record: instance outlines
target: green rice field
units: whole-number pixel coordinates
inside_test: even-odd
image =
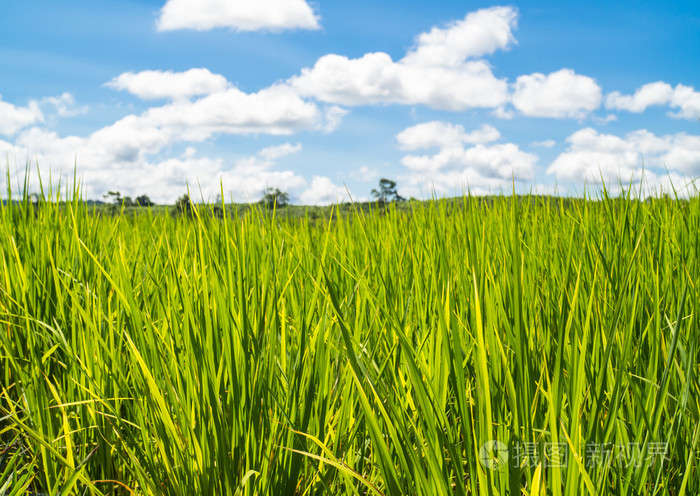
[[[211,215],[213,206],[196,205],[193,218],[143,210],[133,215],[98,213],[73,194],[46,192],[46,202],[7,202],[0,206],[0,494],[5,495],[505,495],[699,495],[700,383],[700,198],[637,198],[634,192],[612,198],[603,189],[580,199],[528,196],[465,197],[359,209],[328,209],[318,220],[255,208],[242,215],[223,203],[224,218]]]

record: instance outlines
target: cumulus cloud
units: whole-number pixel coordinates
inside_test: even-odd
[[[303,130],[319,130],[327,126],[323,112],[314,103],[303,100],[286,86],[280,85],[267,88],[255,93],[245,93],[233,87],[193,100],[177,100],[165,105],[151,108],[139,115],[130,115],[92,134],[86,141],[108,151],[114,156],[121,158],[139,154],[155,154],[168,145],[181,141],[202,141],[218,134],[263,134],[284,135]]]
[[[538,73],[518,77],[513,86],[512,102],[515,108],[525,116],[560,118],[582,118],[600,106],[602,98],[602,92],[595,80],[589,77],[577,74],[573,70],[563,69],[546,75]]]
[[[144,100],[161,99],[181,99],[224,91],[230,86],[227,80],[223,76],[211,73],[207,68],[195,68],[182,72],[149,70],[136,73],[128,72],[121,74],[104,85],[116,90],[125,90]]]
[[[640,113],[650,106],[667,104],[670,100],[673,94],[673,88],[669,85],[663,82],[656,82],[647,84],[638,89],[634,95],[623,95],[617,91],[608,94],[606,100],[606,107],[621,110],[625,110],[631,112]]]
[[[304,130],[323,130],[329,126],[326,116],[337,122],[338,117],[333,108],[322,110],[314,103],[303,100],[287,86],[277,85],[249,94],[232,87],[192,100],[176,100],[162,106],[152,107],[140,114],[131,114],[86,136],[59,136],[56,132],[43,128],[31,127],[18,134],[14,144],[2,147],[16,157],[36,157],[40,164],[58,175],[71,172],[76,162],[92,192],[101,194],[105,189],[113,189],[118,178],[126,178],[122,186],[126,192],[131,184],[147,183],[150,177],[161,177],[166,169],[178,174],[188,166],[200,168],[204,177],[219,166],[210,159],[200,159],[195,163],[191,157],[165,160],[159,158],[177,144],[201,142],[221,134],[254,134],[287,135]],[[243,179],[244,163],[240,165],[227,176],[222,171],[222,176],[237,184],[247,184],[245,191],[251,191],[267,181],[288,179],[292,185],[298,185],[297,176],[291,173],[270,173],[263,176],[253,174],[252,179]],[[299,150],[299,145],[285,145],[281,147],[263,150],[251,167],[256,170],[280,157]],[[152,165],[163,162],[160,170]],[[156,182],[155,192],[160,189]]]
[[[350,173],[350,177],[359,181],[364,182],[373,182],[379,179],[380,175],[377,169],[373,168],[364,165],[355,170]]]
[[[78,173],[88,198],[98,198],[109,190],[118,190],[124,195],[135,196],[146,193],[155,202],[171,203],[189,189],[193,200],[201,197],[212,202],[220,192],[220,184],[223,184],[225,199],[239,202],[258,201],[267,187],[278,187],[285,190],[296,189],[306,186],[304,178],[292,171],[277,169],[277,161],[301,150],[301,144],[285,144],[264,148],[254,155],[237,160],[232,164],[219,157],[200,157],[192,146],[179,157],[162,159],[145,156],[130,157],[131,161],[109,162],[105,160],[106,155],[96,148],[84,150],[84,154],[78,156]],[[78,138],[60,138],[54,133],[33,129],[22,135],[17,144],[0,141],[0,152],[10,153],[22,159],[27,156],[36,156],[43,179],[47,178],[50,170],[54,179],[63,176],[63,180],[72,175],[72,162],[69,168],[65,162],[76,157],[72,153],[74,148],[83,145]],[[37,152],[39,142],[47,144],[41,152]],[[22,162],[17,167],[20,175],[25,168]],[[32,184],[35,190],[38,186],[35,176]],[[33,169],[29,172],[35,175]]]
[[[302,192],[299,198],[301,203],[307,205],[326,205],[345,202],[351,200],[349,195],[345,186],[339,186],[333,183],[331,179],[327,177],[314,175],[308,188]],[[352,200],[362,201],[355,198]]]
[[[606,108],[624,110],[635,113],[641,113],[651,106],[663,106],[667,105],[678,111],[669,113],[670,117],[692,119],[700,118],[700,92],[695,91],[693,87],[679,84],[674,88],[667,83],[660,81],[643,85],[632,95],[624,95],[617,91],[608,94],[606,100]]]
[[[605,116],[592,116],[592,120],[593,122],[602,126],[607,125],[608,123],[617,121],[617,116],[614,114],[609,114]]]
[[[431,121],[410,127],[400,132],[396,137],[400,148],[406,150],[412,150],[424,148],[439,147],[448,147],[455,144],[461,143],[482,144],[497,140],[501,137],[499,131],[490,125],[483,125],[479,128],[469,133],[465,132],[464,127],[460,125],[456,125],[440,121]]]
[[[56,97],[47,97],[42,99],[40,103],[45,106],[48,106],[54,109],[56,113],[59,117],[72,117],[86,113],[88,110],[88,106],[84,105],[78,106],[72,94],[66,92]]]
[[[29,102],[28,106],[24,107],[16,106],[8,102],[3,102],[0,94],[0,135],[4,135],[9,136],[13,135],[23,128],[44,120],[44,115],[39,106],[39,103],[33,100]]]
[[[433,27],[429,32],[420,34],[417,38],[416,45],[405,57],[402,61],[407,65],[430,66],[460,66],[466,59],[491,54],[497,51],[506,49],[516,41],[512,33],[517,24],[517,11],[510,7],[492,7],[468,14],[464,19],[450,23],[446,28]]]
[[[74,98],[71,94],[66,92],[58,96],[41,98],[41,100],[30,100],[26,107],[17,106],[10,103],[2,101],[2,97],[0,94],[0,135],[11,136],[23,129],[39,123],[51,122],[54,117],[71,117],[88,112],[88,106],[78,106]]]
[[[444,28],[435,28],[418,36],[414,47],[399,61],[392,60],[391,56],[383,52],[369,53],[354,59],[334,53],[321,57],[312,68],[306,68],[287,82],[299,93],[326,102],[352,106],[383,103],[422,104],[438,109],[460,112],[469,108],[500,108],[508,102],[508,86],[506,80],[496,78],[487,62],[474,58],[508,47],[514,40],[512,32],[516,25],[517,11],[510,7],[493,7],[468,14],[463,20],[451,24]]]
[[[458,194],[467,189],[477,194],[487,194],[509,186],[511,180],[522,181],[531,180],[534,176],[534,165],[538,159],[536,155],[524,152],[516,145],[511,143],[493,143],[501,137],[495,128],[485,125],[472,132],[465,132],[464,127],[442,122],[429,122],[408,128],[397,135],[397,140],[401,148],[408,150],[438,148],[436,153],[423,155],[409,154],[403,157],[402,163],[408,172],[402,177],[403,185],[401,191],[404,196],[418,196],[435,192],[439,194]]]
[[[667,175],[666,169],[677,178],[700,175],[700,137],[681,133],[672,135],[658,136],[644,129],[631,132],[622,137],[610,134],[601,134],[591,128],[585,128],[574,133],[567,138],[568,146],[567,150],[558,156],[548,169],[546,173],[556,176],[557,179],[576,183],[604,181],[609,184],[636,182],[641,181],[643,168],[647,180],[654,182]]]
[[[329,132],[337,126],[347,111],[336,106],[323,107],[301,97],[288,85],[276,84],[254,93],[246,93],[232,86],[222,77],[205,70],[193,70],[180,73],[149,71],[135,74],[127,73],[111,81],[109,86],[130,91],[143,98],[172,98],[166,104],[151,107],[139,114],[130,114],[86,136],[61,136],[53,130],[31,125],[46,120],[43,110],[55,109],[55,115],[64,116],[76,113],[75,101],[70,94],[44,99],[22,108],[0,101],[0,134],[15,133],[14,142],[0,141],[0,151],[21,161],[27,157],[36,158],[45,174],[50,169],[55,177],[71,174],[76,163],[92,198],[118,186],[123,192],[138,193],[131,190],[135,184],[143,185],[155,198],[173,200],[167,181],[159,182],[163,177],[172,183],[175,177],[192,178],[192,174],[183,174],[186,170],[195,168],[205,181],[214,176],[238,187],[231,190],[244,201],[243,195],[254,196],[269,184],[295,188],[307,183],[293,172],[268,170],[270,165],[283,156],[299,151],[300,145],[287,144],[263,150],[257,155],[228,169],[218,158],[198,157],[189,152],[178,158],[169,157],[173,147],[210,140],[224,134],[245,135],[288,135],[303,131]]]
[[[319,18],[305,0],[168,0],[161,10],[156,29],[162,31],[183,29],[206,30],[217,28],[232,28],[239,31],[250,31],[267,30],[276,31],[288,29],[320,29]]]

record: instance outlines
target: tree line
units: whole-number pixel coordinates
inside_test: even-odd
[[[133,199],[129,196],[122,196],[119,191],[110,191],[102,196],[114,207],[118,208],[127,207],[150,207],[155,205],[146,194],[141,195]],[[376,202],[380,204],[385,204],[391,202],[401,202],[406,200],[397,192],[397,185],[395,181],[381,177],[378,189],[372,189],[371,193]],[[288,193],[272,187],[266,189],[258,203],[268,209],[283,208],[289,205],[290,198]],[[176,200],[173,213],[191,215],[192,211],[192,201],[187,193]],[[215,209],[219,205],[213,205]]]

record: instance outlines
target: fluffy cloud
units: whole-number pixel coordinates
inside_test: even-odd
[[[669,102],[673,94],[673,88],[668,84],[661,82],[657,82],[647,84],[638,89],[634,95],[623,95],[619,92],[615,91],[607,95],[606,102],[606,107],[612,109],[625,110],[631,112],[640,113],[644,111],[647,107],[657,105],[664,105]]]
[[[660,81],[643,85],[632,95],[624,95],[616,91],[607,95],[606,102],[606,108],[622,110],[637,113],[641,113],[651,106],[662,106],[666,105],[678,110],[674,112],[669,112],[670,116],[678,118],[695,119],[700,117],[700,92],[695,91],[693,87],[678,84],[675,88],[664,82]]]
[[[88,106],[77,106],[75,99],[71,94],[66,92],[56,97],[51,97],[43,98],[40,103],[54,108],[56,113],[60,117],[71,117],[83,114],[88,111]]]
[[[171,203],[189,189],[192,199],[214,200],[219,193],[222,183],[227,202],[232,199],[237,202],[258,201],[267,187],[278,187],[285,190],[303,188],[306,184],[304,178],[289,170],[277,170],[277,161],[288,155],[299,152],[302,145],[285,144],[264,148],[255,155],[239,159],[232,165],[220,158],[213,157],[198,157],[195,149],[190,146],[180,158],[156,159],[140,156],[131,161],[114,163],[105,161],[105,155],[96,148],[87,150],[85,155],[78,159],[78,172],[84,191],[88,198],[98,198],[109,190],[118,190],[124,195],[135,196],[146,193],[155,202]],[[50,170],[55,181],[60,176],[64,181],[72,176],[72,168],[67,167],[65,163],[74,147],[81,145],[78,138],[59,138],[55,134],[33,129],[24,134],[19,143],[14,145],[0,140],[0,151],[22,158],[37,148],[35,141],[40,140],[46,144],[47,149],[36,155],[42,176],[45,181]],[[34,176],[31,183],[34,190],[38,189],[38,180],[32,167],[29,174]],[[12,174],[23,172],[25,166],[20,164]]]
[[[250,95],[232,87],[192,100],[176,100],[165,105],[151,108],[140,114],[129,115],[84,137],[76,136],[61,137],[56,132],[36,127],[29,128],[19,134],[13,144],[4,143],[3,149],[21,159],[28,156],[37,158],[42,167],[53,170],[55,176],[71,173],[76,162],[93,195],[118,186],[125,192],[135,184],[148,185],[149,178],[161,178],[167,176],[165,170],[177,175],[189,167],[195,167],[206,178],[223,167],[213,159],[173,159],[165,160],[158,158],[173,146],[183,142],[199,142],[221,134],[254,134],[287,135],[304,130],[323,130],[337,121],[342,114],[333,107],[323,110],[313,103],[303,100],[287,86],[276,85]],[[242,162],[234,170],[220,175],[228,183],[242,185],[236,194],[250,194],[258,188],[264,189],[266,182],[280,184],[286,179],[291,188],[300,184],[297,176],[288,171],[284,173],[270,172],[262,175],[251,171],[268,170],[264,166],[287,154],[298,151],[298,145],[285,145],[279,148],[265,149],[248,167]],[[172,191],[156,182],[152,191],[164,199]],[[251,179],[244,178],[245,169],[251,172]]]
[[[178,100],[163,106],[153,107],[138,115],[129,115],[83,139],[81,147],[75,150],[79,156],[87,150],[89,156],[91,152],[102,153],[103,161],[120,162],[129,162],[148,154],[156,154],[168,146],[183,141],[200,142],[218,134],[261,134],[286,135],[303,130],[319,130],[328,126],[324,114],[314,103],[302,100],[286,86],[280,85],[267,88],[256,93],[248,94],[232,87],[205,96],[195,100]]]
[[[25,127],[44,120],[44,116],[37,101],[30,101],[27,107],[19,107],[7,102],[2,101],[0,95],[0,135],[5,135],[9,136],[14,134]]]
[[[374,168],[371,168],[365,165],[360,167],[352,171],[349,176],[353,179],[363,182],[374,182],[380,178],[380,175],[378,170]],[[359,201],[361,200],[355,199]]]
[[[232,200],[238,202],[258,201],[268,187],[281,189],[285,191],[302,187],[306,185],[304,178],[289,170],[274,170],[277,159],[299,152],[302,148],[300,144],[294,145],[287,143],[282,145],[269,147],[260,150],[257,155],[240,160],[231,168],[226,168],[220,165],[205,178],[207,186],[204,190],[205,199],[215,197],[220,191],[220,185],[222,183],[226,200]],[[189,167],[189,175],[203,185],[200,169],[196,169],[196,176]],[[170,170],[174,164],[167,162],[163,164]],[[183,167],[188,168],[186,162]]]
[[[498,130],[491,126],[487,125],[483,125],[479,128],[469,133],[465,132],[463,126],[459,125],[455,125],[440,121],[432,121],[413,126],[406,129],[399,133],[396,137],[401,149],[408,150],[412,150],[424,148],[439,147],[447,148],[455,144],[461,143],[482,144],[498,140],[500,137]]]
[[[87,112],[88,106],[77,106],[74,97],[69,93],[64,93],[58,96],[41,98],[41,100],[30,100],[29,104],[25,107],[20,107],[3,101],[0,94],[0,135],[12,136],[26,127],[40,123],[51,122],[56,116],[61,117],[70,117]]]
[[[548,174],[554,175],[557,179],[576,183],[591,182],[597,183],[603,180],[607,183],[614,185],[621,181],[624,185],[630,181],[637,182],[641,180],[643,168],[647,180],[658,183],[666,174],[666,170],[670,171],[674,177],[679,178],[700,174],[700,137],[681,133],[673,135],[658,136],[646,130],[638,130],[621,137],[609,134],[601,134],[590,128],[585,128],[574,133],[566,139],[569,145],[567,150],[557,157],[547,170]]]
[[[41,109],[52,107],[58,115],[70,115],[76,111],[74,99],[68,94],[35,102],[23,109],[0,101],[0,124],[10,132],[18,133],[13,143],[0,141],[0,151],[17,160],[35,156],[45,174],[51,169],[54,176],[71,175],[76,163],[92,198],[116,187],[123,193],[140,194],[144,191],[133,191],[134,185],[139,185],[159,201],[173,201],[176,188],[181,195],[186,178],[194,180],[194,170],[202,182],[212,184],[222,178],[236,197],[242,201],[252,198],[268,186],[299,188],[307,183],[291,171],[277,171],[270,169],[277,159],[300,150],[300,145],[287,144],[262,150],[259,154],[227,168],[219,158],[196,157],[192,154],[177,158],[169,157],[172,147],[211,139],[223,134],[252,135],[288,135],[302,131],[331,131],[340,121],[347,111],[336,106],[320,107],[314,102],[303,99],[286,84],[277,84],[254,93],[245,93],[229,84],[225,79],[206,70],[193,70],[181,73],[152,71],[123,74],[110,82],[109,86],[130,91],[144,98],[167,97],[173,99],[163,105],[151,107],[139,114],[131,114],[86,136],[61,136],[48,128],[28,126],[45,119]],[[207,185],[207,192],[215,191]]]
[[[184,72],[160,71],[143,71],[138,73],[128,72],[121,74],[104,85],[117,90],[125,90],[145,100],[166,98],[179,99],[225,91],[230,85],[223,76],[211,73],[207,68],[194,68]]]
[[[486,125],[467,134],[463,127],[441,122],[428,122],[409,128],[396,135],[401,148],[406,149],[431,148],[439,147],[435,154],[419,155],[410,154],[403,157],[402,163],[407,169],[407,174],[402,177],[404,186],[400,189],[404,196],[420,196],[432,192],[440,194],[458,194],[467,188],[476,194],[487,194],[509,186],[512,180],[521,181],[531,180],[534,176],[534,165],[538,159],[536,155],[524,152],[513,143],[492,143],[500,138],[500,133],[494,128]]]
[[[349,201],[351,200],[345,187],[336,185],[328,177],[322,176],[313,176],[310,186],[302,192],[299,198],[301,203],[307,205],[326,205]],[[352,198],[356,201],[362,201],[362,199]]]
[[[482,61],[466,62],[457,67],[426,67],[407,65],[401,62],[393,62],[388,54],[380,52],[367,54],[357,60],[338,55],[327,55],[320,58],[312,69],[304,68],[300,75],[293,78],[288,83],[302,95],[314,97],[322,101],[352,106],[383,103],[422,104],[441,110],[459,111],[477,107],[493,108],[503,105],[507,102],[507,83],[495,77],[487,63]]]
[[[114,164],[103,163],[100,167],[79,167],[79,174],[84,193],[90,198],[97,198],[111,189],[133,197],[146,193],[156,203],[171,203],[188,190],[193,200],[215,201],[222,189],[226,201],[245,202],[257,202],[268,187],[281,189],[297,196],[303,205],[324,205],[351,200],[345,187],[334,184],[328,177],[314,175],[310,184],[301,176],[291,170],[283,170],[278,167],[278,161],[303,149],[300,144],[285,143],[280,145],[263,148],[254,155],[239,159],[231,165],[221,158],[198,156],[196,149],[189,146],[180,157],[158,160],[150,160],[146,157],[140,157],[133,162]],[[0,153],[9,153],[22,157],[29,152],[28,143],[34,140],[42,140],[57,153],[67,155],[76,143],[71,139],[62,139],[51,133],[46,133],[34,129],[24,135],[22,144],[16,145],[0,140]],[[44,181],[48,176],[54,155],[38,155],[38,161]],[[73,173],[65,168],[61,170],[52,169],[54,180],[62,175],[64,180]],[[38,179],[34,169],[30,169],[32,191],[38,190]],[[23,166],[12,174],[23,173]],[[4,178],[0,178],[0,185],[4,185]],[[354,200],[365,201],[361,197]]]
[[[314,103],[303,100],[284,84],[264,89],[256,93],[248,94],[234,88],[211,94],[194,101],[176,101],[168,105],[149,109],[137,119],[148,126],[173,136],[177,139],[200,141],[216,133],[243,134],[261,133],[272,134],[289,134],[296,131],[318,129],[325,125],[324,115]]]
[[[514,107],[526,116],[560,118],[582,118],[600,106],[602,98],[602,92],[595,80],[589,77],[577,74],[569,69],[563,69],[548,75],[537,73],[518,77],[513,86],[514,91],[512,101]]]
[[[512,31],[516,24],[517,12],[511,7],[495,7],[468,14],[465,19],[454,23],[445,28],[436,28],[418,36],[415,47],[410,50],[402,60],[395,61],[384,52],[369,53],[355,59],[333,54],[321,57],[312,68],[304,68],[299,75],[290,79],[288,83],[303,96],[311,96],[325,102],[347,105],[360,105],[384,103],[423,104],[437,109],[459,111],[471,108],[500,108],[508,102],[508,82],[494,76],[488,63],[474,58],[509,46],[513,41]]]
[[[429,32],[420,34],[417,38],[416,46],[404,57],[403,62],[408,65],[429,66],[441,66],[445,67],[461,65],[466,59],[491,54],[498,50],[507,49],[515,40],[512,33],[517,24],[517,11],[510,7],[493,7],[468,14],[464,19],[452,23],[446,28],[439,28],[435,27]]]
[[[168,0],[161,10],[157,24],[157,28],[162,31],[182,29],[207,30],[215,28],[226,27],[241,31],[297,29],[319,29],[318,17],[304,0]]]

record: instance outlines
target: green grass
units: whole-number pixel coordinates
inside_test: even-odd
[[[253,209],[243,215],[225,205],[226,219],[215,219],[200,205],[194,220],[146,210],[138,215],[97,215],[74,195],[61,205],[54,191],[37,208],[26,201],[0,205],[0,494],[118,494],[219,495],[282,494],[464,495],[699,494],[700,484],[697,461],[699,422],[700,200],[611,198],[602,190],[598,198],[565,201],[538,197],[438,200],[397,208],[349,211],[331,220],[326,210],[317,222],[305,215],[281,216]],[[488,440],[499,440],[509,448],[509,462],[497,470],[485,468],[479,450]],[[620,456],[610,463],[592,463],[586,449],[604,444],[639,455],[639,467]],[[567,450],[567,463],[558,463],[552,449]],[[519,457],[525,448],[538,451],[536,458]],[[663,443],[668,448],[663,458],[653,453]]]

